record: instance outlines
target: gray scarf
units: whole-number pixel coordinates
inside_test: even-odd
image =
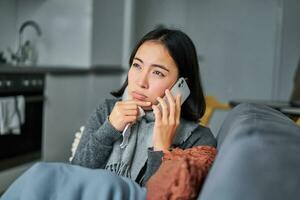
[[[136,180],[137,176],[147,160],[147,154],[148,148],[152,146],[152,136],[154,124],[154,116],[153,112],[146,112],[144,117],[143,117],[136,123],[127,129],[130,133],[130,134],[127,146],[124,148],[120,148],[121,140],[119,140],[114,143],[112,152],[109,158],[105,168],[116,173],[116,174],[130,178],[133,180]]]
[[[127,177],[135,181],[139,173],[143,167],[146,163],[148,156],[148,148],[153,146],[152,143],[152,138],[153,130],[155,119],[153,111],[148,111],[140,120],[127,129],[130,133],[128,144],[125,148],[120,148],[121,140],[118,140],[114,143],[113,148],[105,168],[111,171],[116,173],[118,175]],[[180,125],[176,133],[175,137],[173,141],[172,146],[178,146],[187,140],[192,133],[192,132],[198,125],[197,123],[181,119]]]

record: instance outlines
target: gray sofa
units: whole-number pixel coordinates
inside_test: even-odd
[[[223,123],[217,136],[219,152],[206,180],[200,194],[198,199],[205,200],[264,200],[268,199],[277,200],[287,199],[292,200],[300,199],[300,127],[280,112],[264,106],[245,104],[241,104],[233,109],[228,115]]]

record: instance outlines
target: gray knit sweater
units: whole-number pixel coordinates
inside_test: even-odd
[[[108,117],[118,99],[110,99],[99,105],[95,112],[90,116],[85,126],[85,129],[82,136],[79,144],[76,151],[72,164],[75,164],[90,168],[97,168],[104,169],[105,166],[112,151],[114,142],[118,140],[122,140],[122,136],[120,132],[115,129],[111,124],[108,119]],[[198,124],[186,140],[178,144],[173,144],[172,148],[173,147],[178,147],[182,149],[190,148],[194,146],[205,145],[216,146],[216,141],[214,137],[209,129]],[[136,180],[139,184],[144,185],[147,181],[156,171],[159,167],[161,163],[161,159],[164,153],[160,151],[155,151],[154,152],[152,148],[148,148],[148,157],[147,162],[143,169],[141,170],[139,175]],[[139,179],[144,176],[143,180]]]

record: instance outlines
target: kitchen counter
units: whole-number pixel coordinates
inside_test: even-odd
[[[125,70],[119,66],[98,66],[96,65],[89,68],[83,69],[85,68],[76,68],[68,66],[57,67],[49,66],[38,66],[34,67],[26,66],[14,66],[7,64],[0,64],[0,74],[42,74],[63,75],[77,75],[88,74],[109,75],[118,75],[122,74],[127,70]]]

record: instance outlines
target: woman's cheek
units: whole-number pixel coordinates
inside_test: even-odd
[[[128,73],[128,82],[130,83],[134,82],[134,76],[135,78],[134,74],[134,72],[131,67]]]
[[[155,98],[153,98],[156,103],[156,98],[159,97],[164,97],[165,93],[165,91],[168,87],[161,84],[157,84],[157,86],[156,84],[154,88],[153,86],[153,95],[151,95]]]

